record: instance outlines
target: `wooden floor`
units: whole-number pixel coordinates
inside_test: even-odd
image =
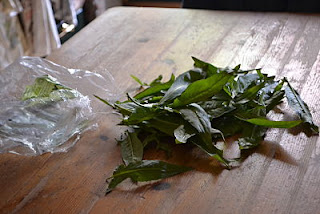
[[[119,121],[115,115],[101,115],[99,128],[84,134],[80,141],[68,153],[48,154],[37,157],[26,157],[9,154],[0,154],[0,213],[135,213],[140,214],[193,213],[231,213],[266,213],[314,214],[320,212],[320,141],[318,136],[307,137],[304,133],[276,129],[270,130],[261,146],[243,162],[241,166],[230,171],[220,167],[218,163],[209,160],[199,151],[189,151],[180,147],[168,161],[195,167],[196,170],[158,182],[137,186],[127,181],[107,196],[103,196],[106,186],[105,180],[121,162],[120,151],[114,139],[120,135],[121,131],[117,125]],[[131,8],[120,7],[111,9],[90,24],[47,58],[68,67],[86,69],[99,72],[110,71],[121,91],[131,91],[137,88],[137,84],[130,78],[130,73],[136,76],[147,82],[162,73],[167,80],[171,73],[179,74],[191,68],[192,64],[191,55],[211,62],[218,66],[234,66],[241,63],[244,69],[260,67],[271,75],[286,76],[308,104],[313,115],[316,124],[320,124],[320,15],[272,13],[226,12],[177,9]],[[144,158],[164,158],[165,154],[159,154],[149,151]],[[272,114],[271,119],[286,119],[289,115],[280,115]]]

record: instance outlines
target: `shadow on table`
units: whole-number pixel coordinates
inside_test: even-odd
[[[292,165],[297,166],[299,165],[297,161],[280,145],[278,143],[269,141],[263,141],[259,146],[259,147],[255,149],[245,150],[242,151],[242,161],[240,162],[243,162],[254,153],[256,153],[262,155],[271,159],[273,159]]]

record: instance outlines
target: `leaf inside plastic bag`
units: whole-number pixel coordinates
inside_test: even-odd
[[[26,88],[23,94],[21,99],[23,100],[27,100],[32,98],[49,97],[52,92],[56,90],[62,89],[71,90],[71,88],[69,88],[60,84],[57,80],[49,75],[44,75],[44,76],[36,78],[34,84],[26,86]]]

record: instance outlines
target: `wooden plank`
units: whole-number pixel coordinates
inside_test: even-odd
[[[38,157],[24,157],[12,155],[0,155],[0,198],[5,199],[0,201],[0,212],[36,213],[207,213],[317,213],[319,209],[319,137],[307,138],[304,134],[274,129],[269,131],[265,140],[255,153],[249,156],[240,167],[232,170],[226,170],[197,150],[190,151],[186,148],[177,147],[175,155],[167,161],[195,167],[197,170],[161,181],[139,186],[126,182],[110,194],[104,198],[105,180],[121,161],[119,149],[114,140],[122,132],[116,125],[118,120],[115,116],[105,115],[99,120],[100,127],[96,130],[87,132],[77,144],[67,153],[49,154]],[[320,91],[320,57],[319,53],[320,47],[319,33],[320,29],[320,16],[299,14],[231,12],[177,9],[133,8],[122,7],[109,10],[47,58],[64,66],[112,73],[121,91],[133,91],[138,86],[130,77],[130,73],[147,82],[162,73],[167,80],[172,72],[179,74],[192,67],[191,56],[195,56],[221,66],[234,66],[241,63],[244,68],[261,67],[270,74],[288,77],[309,105],[317,125],[320,121],[319,99],[315,99]],[[165,158],[165,154],[159,154],[152,150],[146,153],[146,158]],[[277,119],[291,117],[290,115],[273,114],[270,118]],[[284,104],[282,109],[288,108]]]

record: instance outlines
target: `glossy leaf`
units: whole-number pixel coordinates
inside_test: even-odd
[[[190,70],[186,72],[185,72],[177,77],[175,81],[168,90],[160,101],[160,102],[158,103],[163,104],[174,99],[182,94],[191,83],[203,78],[203,77],[200,71],[198,70]]]
[[[188,104],[206,100],[214,95],[219,93],[223,87],[229,80],[233,76],[229,74],[224,72],[224,73],[215,74],[206,79],[199,80],[189,85],[187,89],[182,93],[180,97],[176,98],[173,103],[173,107],[175,108],[183,106]]]
[[[180,110],[180,113],[185,120],[189,122],[189,124],[195,128],[195,129],[199,134],[199,135],[202,139],[208,146],[212,146],[211,128],[211,124],[209,116],[198,104],[193,103],[188,106],[188,108]]]

